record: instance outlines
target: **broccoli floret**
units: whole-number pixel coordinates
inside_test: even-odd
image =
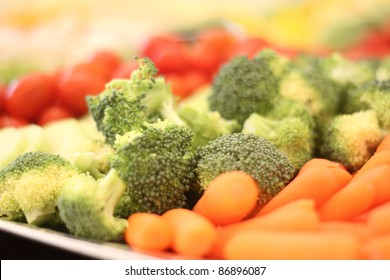
[[[202,189],[206,189],[210,182],[217,176],[222,173],[227,171],[238,170],[244,171],[253,177],[258,183],[261,192],[259,203],[266,203],[283,188],[294,177],[295,169],[293,165],[283,153],[268,141],[253,134],[237,133],[224,135],[210,142],[196,151],[197,166],[195,170]]]
[[[111,169],[103,178],[97,180],[88,174],[82,173],[71,178],[63,188],[59,195],[57,205],[60,217],[62,219],[70,233],[78,237],[92,239],[102,241],[122,241],[124,232],[127,226],[127,220],[119,218],[113,216],[114,209],[121,196],[125,190],[125,184],[120,178],[115,170]]]
[[[291,61],[286,57],[282,55],[277,53],[275,50],[266,48],[267,49],[262,49],[255,57],[260,59],[264,61],[268,66],[276,77],[280,78],[289,71],[289,69],[291,66]]]
[[[178,114],[185,123],[193,132],[193,141],[192,145],[194,148],[202,146],[222,135],[240,131],[241,127],[236,120],[227,120],[221,116],[219,112],[210,110],[208,102],[208,98],[211,93],[211,89],[208,87],[201,92],[197,93],[181,102],[177,109]]]
[[[248,118],[251,113],[255,113],[263,114],[271,109],[278,95],[278,80],[272,70],[268,60],[261,57],[256,57],[250,60],[245,56],[237,56],[222,66],[215,78],[212,85],[212,93],[209,98],[210,110],[219,112],[223,118],[230,120],[235,119],[241,124]]]
[[[373,81],[366,83],[365,89],[361,96],[360,100],[366,104],[368,108],[374,111],[379,122],[379,125],[382,130],[387,132],[390,131],[390,80],[385,80],[383,81]]]
[[[37,225],[42,225],[56,218],[56,211],[55,206],[58,195],[60,191],[69,179],[74,175],[79,173],[78,169],[74,167],[71,163],[60,156],[39,151],[25,153],[21,155],[0,171],[0,214],[3,219],[20,221],[26,219],[27,223]]]
[[[123,179],[127,186],[126,195],[129,197],[124,199],[131,202],[127,205],[130,211],[127,215],[137,212],[150,212],[160,214],[170,209],[182,207],[186,207],[186,194],[191,187],[194,180],[194,167],[195,163],[191,146],[192,142],[192,133],[190,129],[184,126],[178,125],[168,120],[165,120],[150,124],[145,124],[146,128],[141,131],[131,131],[123,135],[118,137],[115,143],[115,153],[111,160],[111,166],[117,170],[119,175]],[[117,209],[123,216],[123,210]]]
[[[340,101],[337,89],[334,83],[329,79],[322,75],[318,72],[314,71],[309,72],[298,68],[293,68],[290,72],[286,74],[280,83],[280,95],[284,98],[294,100],[300,103],[307,108],[308,112],[314,117],[317,128],[320,130],[337,114]]]
[[[325,133],[323,145],[321,147],[322,155],[326,158],[342,163],[349,171],[353,172],[361,168],[366,161],[371,157],[383,137],[375,113],[371,110],[350,114],[338,115],[331,121]]]
[[[244,122],[242,133],[252,133],[267,140],[273,144],[284,153],[297,170],[298,171],[302,166],[306,162],[313,157],[314,147],[314,140],[315,140],[313,128],[304,120],[297,117],[286,117],[282,119],[273,119],[254,113]]]
[[[158,70],[150,59],[146,58],[138,59],[139,68],[133,72],[130,79],[116,79],[106,84],[105,90],[101,93],[95,96],[88,96],[87,99],[88,108],[97,125],[97,129],[102,132],[108,144],[113,144],[117,135],[122,135],[131,130],[142,129],[145,121],[155,121],[159,118],[165,119],[169,119],[179,124],[184,124],[177,115],[174,109],[175,101],[174,97],[169,85],[165,81],[163,77],[156,77]]]
[[[381,60],[376,70],[375,75],[376,80],[381,81],[390,80],[390,56]]]
[[[114,152],[114,148],[103,140],[99,139],[89,139],[89,141],[85,141],[83,149],[80,150],[80,152],[75,152],[72,158],[71,162],[84,173],[88,173],[97,179],[103,177],[107,174],[110,169],[109,161]]]

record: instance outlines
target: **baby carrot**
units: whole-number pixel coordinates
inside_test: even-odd
[[[390,134],[388,135],[386,135],[378,146],[377,145],[376,153],[379,152],[386,151],[390,151]]]
[[[338,162],[333,161],[323,158],[312,158],[303,165],[300,169],[298,173],[298,175],[301,174],[307,170],[311,169],[311,168],[320,166],[332,168],[341,168],[345,170],[346,170],[345,166]]]
[[[383,165],[390,165],[390,150],[386,151],[385,151],[378,153],[376,153],[368,159],[368,160],[356,173],[353,178],[353,180],[364,174],[369,171],[378,166]]]
[[[382,165],[373,169],[353,180],[343,188],[336,193],[327,201],[323,205],[319,207],[319,211],[321,219],[326,220],[350,220],[365,212],[365,211],[390,199],[390,166]]]
[[[324,222],[320,222],[320,231],[325,232],[330,232],[337,233],[335,232],[343,233],[347,233],[355,236],[360,240],[366,240],[368,239],[370,234],[366,224],[364,223],[357,222],[343,221],[322,221]]]
[[[209,185],[192,210],[204,216],[216,225],[225,225],[239,221],[246,217],[257,204],[259,197],[259,188],[255,180],[249,175],[241,171],[229,171],[217,176]]]
[[[156,214],[148,213],[136,213],[129,216],[128,221],[128,226],[125,232],[125,240],[128,245],[136,247],[140,249],[147,250],[158,251],[168,249],[171,245],[173,238],[173,228],[160,216]]]
[[[381,205],[376,207],[376,208],[370,210],[367,216],[367,226],[369,230],[372,235],[377,235],[390,234],[390,202]]]
[[[386,234],[388,235],[384,235],[373,238],[364,243],[362,247],[362,254],[364,259],[379,260],[390,260],[390,234]]]
[[[281,206],[295,200],[305,198],[314,200],[317,206],[322,204],[343,187],[351,180],[352,175],[342,168],[330,168],[321,166],[317,166],[309,169],[298,175],[264,206],[258,213],[258,215],[262,215],[268,213]]]
[[[269,230],[292,231],[315,231],[319,229],[319,217],[316,211],[312,200],[305,199],[301,199],[283,206],[268,214],[248,219],[243,221],[218,228],[218,234],[217,239],[209,255],[209,257],[217,259],[223,258],[223,251],[228,241],[233,237],[239,233],[248,230]]]
[[[295,232],[277,231],[273,230],[269,231],[255,231],[245,231],[241,232],[232,238],[226,245],[224,255],[226,259],[235,260],[260,260],[258,259],[277,260],[339,260],[343,259],[350,260],[359,258],[359,248],[360,243],[358,239],[351,234],[327,232]]]
[[[191,257],[200,257],[206,255],[212,247],[215,241],[217,234],[215,226],[206,218],[196,212],[182,208],[175,208],[168,211],[161,215],[174,229],[172,248],[176,253],[182,254]]]

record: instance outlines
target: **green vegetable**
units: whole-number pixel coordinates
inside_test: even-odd
[[[209,98],[210,110],[219,112],[223,118],[230,120],[237,120],[240,125],[253,113],[258,113],[263,114],[270,110],[274,104],[278,96],[278,80],[273,71],[274,65],[260,56],[254,58],[250,60],[245,56],[237,56],[222,66],[220,70],[216,76],[212,86],[212,93]]]
[[[78,237],[93,239],[101,241],[123,241],[123,234],[127,226],[127,220],[119,218],[113,216],[114,209],[125,189],[125,185],[113,168],[102,178],[97,180],[91,176],[83,173],[72,177],[63,188],[60,192],[57,205],[60,217],[64,222],[69,232]]]
[[[0,171],[0,216],[5,219],[9,220],[22,221],[25,219],[29,224],[42,225],[56,218],[56,203],[59,192],[70,178],[80,172],[72,164],[60,156],[37,151],[25,153],[21,155]]]
[[[149,124],[145,124],[146,128],[141,131],[131,131],[118,138],[115,144],[115,153],[111,159],[111,166],[118,171],[118,173],[125,183],[127,188],[122,202],[127,200],[127,203],[119,203],[123,206],[128,208],[115,210],[122,215],[127,216],[135,212],[149,212],[161,214],[170,209],[175,208],[186,207],[187,199],[186,195],[189,191],[194,181],[194,160],[192,148],[192,134],[191,130],[184,126],[178,125],[168,120]]]
[[[244,171],[253,177],[258,183],[261,193],[260,203],[266,203],[283,188],[292,179],[295,174],[295,169],[293,165],[283,153],[268,141],[253,134],[237,133],[224,135],[199,148],[196,152],[197,165],[196,170],[196,175],[198,176],[202,189],[206,189],[209,183],[220,174],[227,171],[238,170]]]
[[[157,69],[151,60],[147,58],[138,59],[139,68],[132,73],[131,79],[117,79],[113,80],[107,84],[105,90],[97,96],[87,96],[87,102],[89,111],[96,123],[98,130],[102,132],[108,144],[113,144],[117,135],[122,135],[129,131],[144,128],[144,121],[153,122],[160,118],[165,119],[169,119],[179,124],[184,124],[177,115],[174,109],[176,101],[170,88],[163,77],[155,77],[157,73]]]
[[[321,148],[322,155],[327,158],[342,163],[349,171],[353,172],[361,168],[364,164],[372,155],[382,139],[383,139],[382,134],[376,115],[372,110],[353,113],[353,114],[338,115],[332,120],[327,129],[324,136],[324,142]]]

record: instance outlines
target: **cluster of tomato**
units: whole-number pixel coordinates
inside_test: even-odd
[[[69,117],[79,117],[85,115],[88,111],[85,99],[86,95],[97,95],[103,90],[106,83],[114,78],[128,78],[133,70],[138,66],[134,59],[124,60],[116,52],[104,50],[95,53],[78,64],[60,69],[54,73],[46,73],[36,72],[27,74],[17,78],[6,85],[0,83],[0,127],[12,126],[17,127],[32,123],[43,125],[51,121]],[[136,54],[141,57],[148,57],[153,60],[159,70],[159,75],[163,75],[171,85],[173,93],[180,98],[186,97],[199,87],[211,82],[220,65],[236,54],[246,54],[250,56],[266,46],[266,42],[258,38],[242,38],[225,28],[209,28],[200,31],[190,37],[179,34],[170,33],[149,38]]]

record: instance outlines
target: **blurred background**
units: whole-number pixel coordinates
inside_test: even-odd
[[[323,48],[345,48],[361,41],[369,29],[379,29],[387,25],[387,33],[390,33],[389,28],[390,0],[279,0],[267,1],[245,0],[238,1],[228,0],[223,1],[193,0],[180,1],[170,0],[159,1],[155,0],[66,0],[59,1],[42,0],[0,0],[0,60],[2,64],[18,60],[34,63],[41,67],[52,68],[62,64],[77,61],[87,53],[100,48],[107,48],[119,50],[129,50],[138,48],[147,37],[167,31],[188,29],[218,20],[230,22],[247,34],[260,37],[276,45],[300,50],[311,51]]]

